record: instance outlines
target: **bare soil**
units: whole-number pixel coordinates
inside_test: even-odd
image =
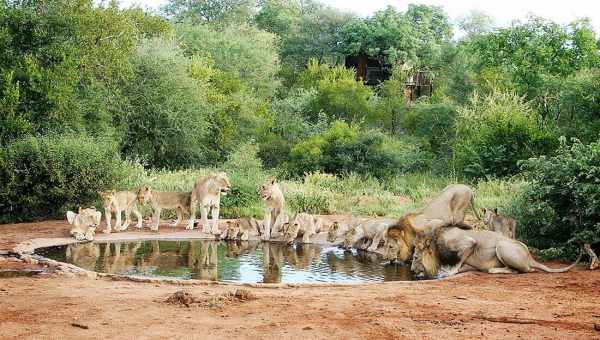
[[[344,287],[256,288],[214,285],[182,287],[178,285],[116,281],[105,278],[68,278],[51,275],[0,279],[0,339],[41,338],[64,339],[74,338],[177,339],[201,338],[206,339],[251,339],[255,338],[296,339],[302,337],[308,339],[332,338],[355,339],[456,339],[469,338],[600,339],[600,332],[594,329],[600,322],[600,271],[589,271],[581,268],[567,273],[557,274],[538,273],[515,275],[493,275],[481,273],[468,273],[451,279],[435,281],[399,282]],[[68,235],[68,225],[63,221],[48,221],[37,223],[0,225],[0,250],[9,250],[21,241],[41,237],[63,237]],[[256,299],[230,299],[225,303],[193,303],[187,306],[165,302],[176,292],[184,290],[196,301],[222,301],[220,297],[234,295],[239,288],[245,289]],[[0,262],[0,269],[24,267],[21,263]]]

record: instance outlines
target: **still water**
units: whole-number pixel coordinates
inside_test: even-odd
[[[201,240],[187,241],[167,241],[149,240],[147,241],[99,243],[83,243],[37,249],[37,254],[56,260],[73,264],[86,269],[100,272],[134,276],[169,277],[244,283],[296,283],[319,282],[351,283],[414,280],[409,267],[389,264],[380,255],[361,251],[355,252],[344,251],[336,247],[326,247],[313,244],[289,246],[284,244],[244,241],[230,242]]]

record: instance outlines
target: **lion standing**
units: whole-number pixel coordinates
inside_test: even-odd
[[[259,193],[261,197],[265,202],[266,205],[263,225],[263,229],[261,237],[264,240],[268,240],[272,237],[276,237],[275,233],[279,231],[282,225],[287,222],[287,218],[284,212],[284,207],[285,201],[284,196],[278,184],[274,178],[270,178],[259,188]]]
[[[230,190],[231,186],[228,176],[223,171],[216,174],[207,176],[202,176],[198,178],[191,193],[190,204],[190,218],[186,229],[191,230],[194,228],[195,217],[196,211],[196,207],[199,206],[201,210],[201,214],[202,232],[207,233],[211,233],[215,235],[219,234],[218,222],[220,206],[220,196],[225,195]],[[209,227],[208,218],[209,209],[212,219],[212,223]]]

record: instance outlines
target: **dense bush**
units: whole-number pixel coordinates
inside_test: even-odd
[[[371,88],[366,85],[361,81],[357,81],[353,70],[340,66],[332,66],[318,62],[314,59],[310,59],[306,69],[299,76],[298,85],[305,89],[311,89],[315,91],[315,97],[311,107],[311,113],[310,117],[312,121],[316,121],[320,112],[322,112],[332,119],[344,120],[348,122],[355,122],[369,116],[371,109],[369,100],[373,94]]]
[[[401,127],[411,134],[422,139],[429,149],[433,152],[441,156],[445,156],[450,154],[450,149],[456,133],[455,128],[456,109],[450,105],[442,103],[433,104],[425,103],[419,103],[405,113],[402,119],[401,123]]]
[[[9,144],[0,151],[0,222],[26,221],[38,218],[59,217],[68,209],[75,209],[79,206],[88,206],[98,201],[98,191],[114,188],[118,186],[120,180],[131,175],[128,165],[120,160],[117,145],[114,143],[78,135],[65,136],[27,137]]]
[[[209,127],[208,120],[211,108],[203,94],[200,82],[189,75],[191,63],[174,41],[156,38],[142,41],[132,59],[135,66],[135,80],[126,86],[125,93],[129,100],[128,114],[123,118],[124,136],[122,151],[127,156],[141,158],[153,167],[164,168],[173,168],[196,165],[205,162],[206,147],[204,138]]]
[[[568,146],[564,138],[555,155],[532,159],[524,163],[524,175],[528,182],[512,209],[519,221],[518,236],[532,246],[543,250],[543,254],[551,257],[572,255],[582,243],[595,243],[600,242],[600,177],[600,142],[585,145],[578,142]]]
[[[472,99],[470,105],[462,109],[457,120],[457,129],[456,140],[453,147],[457,170],[466,177],[471,178],[500,177],[510,176],[519,172],[519,161],[550,152],[555,147],[556,139],[544,128],[539,126],[534,113],[523,99],[513,94],[495,92],[481,99],[476,94]]]
[[[393,139],[377,131],[364,131],[355,126],[351,126],[341,121],[335,121],[329,129],[295,145],[291,151],[288,169],[291,174],[298,175],[308,172],[319,171],[334,174],[346,174],[354,172],[358,174],[370,175],[380,178],[394,174],[418,169],[427,164],[430,157],[413,144]]]

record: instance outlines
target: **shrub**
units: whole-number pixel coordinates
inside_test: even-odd
[[[320,112],[324,112],[331,119],[338,119],[353,122],[359,121],[370,114],[371,108],[369,100],[373,96],[373,91],[366,85],[355,79],[354,71],[341,66],[330,66],[326,64],[320,64],[315,59],[311,59],[308,64],[307,69],[300,74],[298,84],[305,89],[312,89],[316,91],[316,95],[311,108],[311,117],[312,121],[316,121]]]
[[[231,182],[231,192],[222,198],[222,205],[225,217],[254,216],[262,216],[264,205],[259,196],[257,191],[259,186],[266,180],[268,174],[263,171],[261,163],[257,156],[258,150],[258,146],[253,143],[247,143],[241,145],[238,149],[231,154],[228,160],[223,166],[223,170],[227,172]]]
[[[518,235],[529,245],[543,250],[542,254],[553,257],[572,255],[581,243],[593,243],[600,242],[600,191],[598,187],[600,183],[600,141],[587,145],[578,142],[568,145],[563,138],[556,154],[550,157],[541,157],[532,159],[524,163],[524,175],[528,182],[511,208],[519,221]]]
[[[401,127],[411,134],[422,139],[429,149],[433,152],[441,156],[449,155],[451,151],[450,148],[455,136],[455,125],[456,111],[454,107],[450,105],[441,103],[432,104],[426,103],[418,103],[412,110],[408,110],[404,115],[401,122]]]
[[[192,63],[184,54],[174,41],[155,38],[143,40],[132,59],[135,66],[135,81],[128,84],[125,90],[130,106],[123,123],[125,132],[122,150],[127,156],[140,157],[148,162],[151,166],[159,168],[175,168],[201,164],[206,161],[206,147],[204,139],[209,125],[207,121],[211,107],[203,96],[199,82],[190,76],[188,70]]]
[[[556,142],[550,133],[544,128],[539,126],[534,113],[523,99],[513,94],[495,92],[483,98],[474,95],[469,106],[461,110],[457,122],[457,136],[453,147],[457,169],[467,178],[483,178],[504,177],[516,174],[519,170],[519,161],[547,153],[554,149]]]
[[[134,176],[135,169],[120,160],[117,147],[113,142],[77,135],[57,136],[29,137],[12,142],[0,151],[0,223],[25,221],[40,218],[59,217],[68,209],[74,209],[80,206],[87,206],[96,202],[98,198],[98,191],[114,188],[126,176]]]
[[[299,143],[292,148],[288,165],[288,169],[291,174],[300,175],[306,172],[319,171],[334,174],[347,174],[353,172],[364,175],[370,175],[379,178],[424,167],[430,158],[413,144],[390,138],[378,131],[361,131],[355,126],[351,126],[344,122],[338,121],[332,124],[330,128],[322,133],[313,136],[307,140]]]

